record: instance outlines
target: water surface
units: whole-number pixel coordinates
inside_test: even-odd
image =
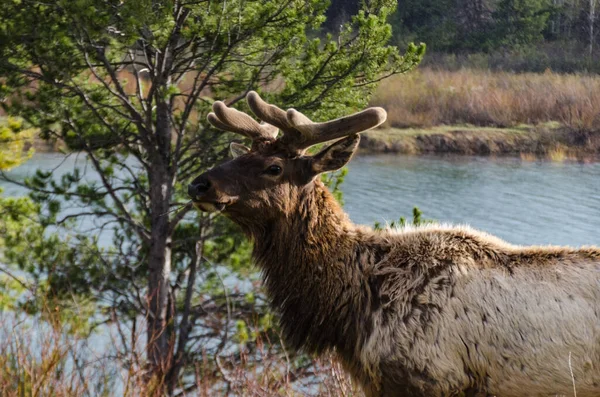
[[[357,156],[349,165],[349,173],[342,187],[344,193],[345,207],[353,221],[364,224],[394,220],[401,216],[410,217],[413,206],[418,206],[424,213],[425,217],[448,223],[469,225],[496,235],[514,244],[600,245],[600,163],[559,163],[547,161],[531,162],[513,158],[410,156],[394,155],[379,155],[375,156]]]

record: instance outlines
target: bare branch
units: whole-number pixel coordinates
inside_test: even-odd
[[[148,243],[150,240],[150,234],[142,225],[135,221],[123,203],[117,195],[115,190],[103,171],[99,161],[96,157],[93,150],[88,145],[86,141],[82,137],[80,133],[72,122],[70,122],[71,127],[73,130],[78,132],[79,140],[92,163],[96,171],[99,176],[104,187],[112,199],[114,203],[123,215],[128,224],[130,224],[142,239]]]

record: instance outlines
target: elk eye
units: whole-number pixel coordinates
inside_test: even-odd
[[[282,173],[282,169],[280,166],[276,165],[271,165],[263,172],[266,174],[276,176]]]

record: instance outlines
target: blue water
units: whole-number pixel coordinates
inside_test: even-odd
[[[417,206],[424,212],[424,217],[455,224],[467,224],[496,235],[514,244],[600,245],[600,163],[559,163],[547,161],[529,162],[514,158],[458,157],[378,156],[357,156],[350,164],[347,179],[342,185],[346,208],[352,220],[358,223],[369,224],[397,219],[401,216],[411,217],[412,206]]]

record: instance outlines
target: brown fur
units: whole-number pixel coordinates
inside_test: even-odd
[[[198,177],[192,184],[210,181],[210,189],[192,195],[200,209],[224,208],[224,213],[240,225],[254,241],[254,259],[262,271],[269,298],[280,319],[286,341],[295,348],[314,353],[333,351],[368,396],[540,396],[571,395],[575,385],[579,397],[600,396],[600,248],[518,247],[486,234],[463,227],[434,226],[378,231],[353,224],[318,178],[319,173],[338,168],[349,160],[358,143],[358,136],[351,136],[330,146],[314,157],[286,152],[278,141],[264,141],[254,145],[253,150]],[[281,174],[271,176],[268,172],[274,164],[281,168]]]

